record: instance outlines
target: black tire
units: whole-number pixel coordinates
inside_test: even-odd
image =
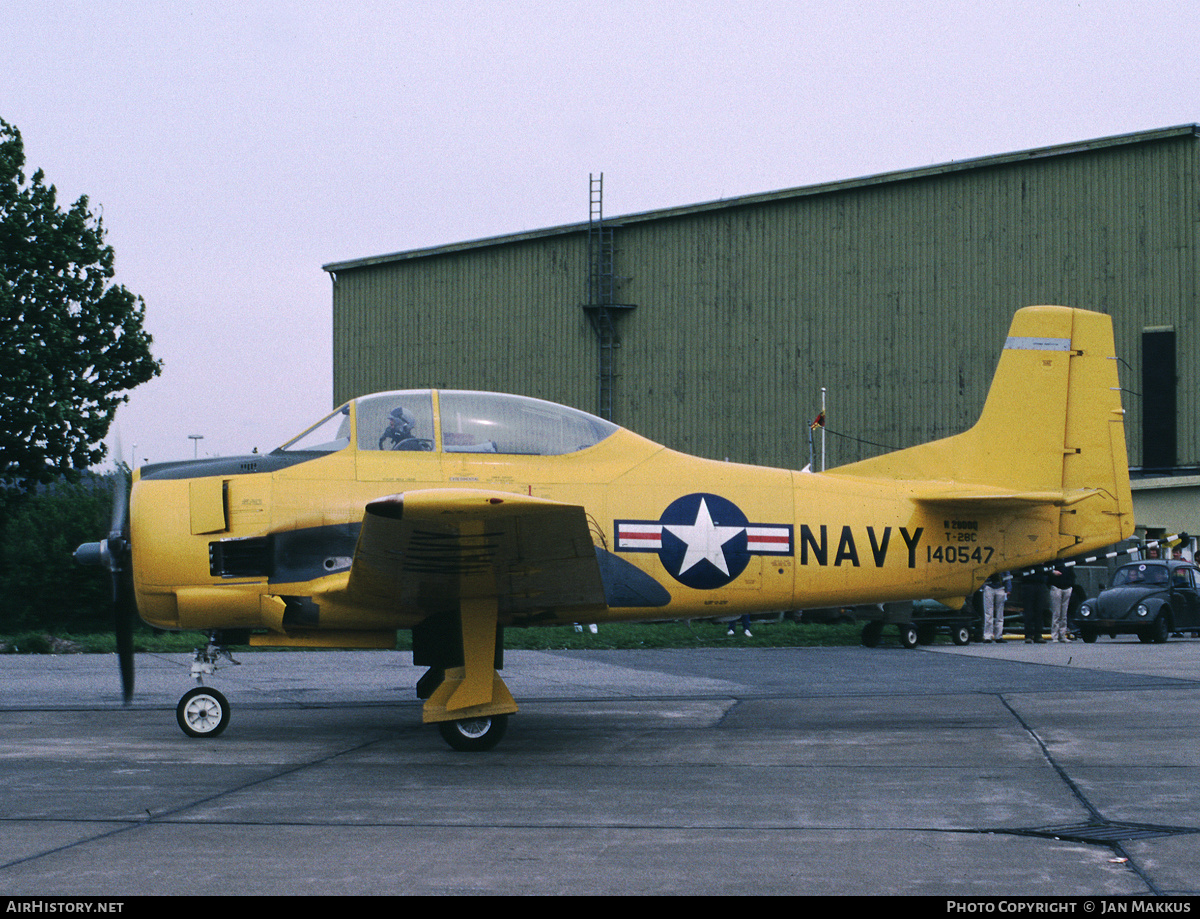
[[[196,687],[184,694],[177,706],[176,712],[178,724],[185,734],[194,738],[209,738],[219,736],[228,725],[230,717],[230,706],[223,694],[216,690],[206,687]]]
[[[1153,643],[1166,643],[1170,636],[1170,627],[1167,619],[1168,613],[1164,608],[1159,614],[1149,629],[1150,641]]]
[[[863,628],[861,639],[862,643],[865,647],[872,648],[877,647],[881,640],[884,624],[882,621],[874,620],[866,623]]]
[[[439,722],[438,727],[442,737],[453,749],[463,752],[479,752],[492,749],[503,737],[507,727],[508,715],[496,715],[485,717]]]
[[[917,647],[919,643],[919,637],[917,628],[911,624],[899,626],[899,635],[901,643],[905,648],[912,649]]]
[[[1098,637],[1098,633],[1096,629],[1084,626],[1080,628],[1080,636],[1085,643],[1095,643]]]
[[[963,646],[968,645],[971,640],[971,629],[969,625],[961,624],[953,627],[951,635],[954,645]]]

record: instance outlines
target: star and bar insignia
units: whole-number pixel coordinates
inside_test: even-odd
[[[793,529],[791,525],[760,523],[750,523],[744,513],[731,501],[713,494],[697,493],[684,496],[671,503],[657,521],[616,520],[615,525],[615,543],[618,552],[656,552],[665,569],[679,582],[697,589],[714,589],[727,585],[742,573],[753,555],[791,555],[793,551]]]

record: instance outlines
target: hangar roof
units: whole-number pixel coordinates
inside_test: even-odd
[[[703,203],[650,211],[605,219],[609,226],[625,226],[635,223],[689,216],[711,211],[749,206],[838,191],[912,180],[976,169],[1089,152],[1112,147],[1158,141],[1187,136],[1200,136],[1200,124],[1186,124],[1177,126],[1021,151],[956,161],[938,165],[883,173],[862,177],[743,196]],[[438,246],[325,264],[322,269],[329,273],[371,267],[395,262],[583,232],[588,229],[587,221],[571,224]]]

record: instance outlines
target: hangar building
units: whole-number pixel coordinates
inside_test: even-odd
[[[432,387],[515,392],[576,406],[611,419],[669,447],[704,456],[793,468],[838,465],[964,430],[978,417],[1014,310],[1026,305],[1052,303],[1103,311],[1114,318],[1139,526],[1151,535],[1200,530],[1200,455],[1197,302],[1200,270],[1200,125],[1187,125],[611,218],[603,214],[602,178],[592,177],[588,222],[324,265],[333,280],[334,402],[372,391]],[[826,400],[825,454],[809,447],[810,425]]]

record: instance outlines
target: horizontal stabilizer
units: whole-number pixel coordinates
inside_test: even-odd
[[[962,509],[971,509],[984,514],[994,511],[1004,511],[1036,506],[1068,507],[1102,493],[1096,489],[1085,489],[1070,494],[1059,491],[1024,492],[1004,491],[989,491],[976,488],[948,488],[941,490],[933,490],[912,496],[917,503],[929,506]]]

